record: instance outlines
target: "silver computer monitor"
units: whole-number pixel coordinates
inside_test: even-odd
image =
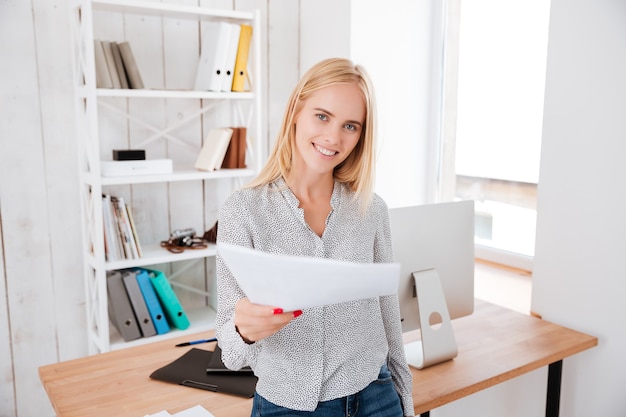
[[[394,208],[389,209],[394,261],[401,264],[401,274],[398,293],[403,332],[409,332],[420,328],[417,298],[413,273],[419,271],[434,270],[438,275],[450,318],[453,319],[472,314],[474,306],[474,202],[470,200],[412,206],[408,207]]]

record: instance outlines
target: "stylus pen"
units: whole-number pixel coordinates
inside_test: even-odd
[[[197,344],[208,343],[217,341],[217,338],[213,337],[215,338],[197,340],[193,341],[186,342],[175,345],[176,347],[180,347],[193,345]]]

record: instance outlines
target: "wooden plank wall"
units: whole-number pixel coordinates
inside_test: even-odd
[[[78,213],[71,91],[71,62],[65,55],[68,43],[67,6],[41,1],[35,3],[27,2],[3,2],[0,10],[2,31],[1,122],[0,206],[2,225],[5,298],[0,301],[4,319],[1,327],[8,329],[8,337],[3,339],[1,364],[2,382],[0,412],[3,416],[24,415],[50,415],[49,406],[37,377],[37,365],[84,353],[84,335],[73,330],[84,326],[82,281],[80,277],[79,234],[75,220]]]
[[[54,412],[40,383],[37,369],[41,365],[83,356],[87,353],[85,322],[85,301],[80,244],[81,239],[74,122],[69,0],[15,0],[0,2],[0,122],[0,279],[0,417],[33,416],[53,416]],[[301,0],[166,0],[172,2],[247,10],[257,8],[261,11],[264,84],[263,132],[266,150],[278,127],[287,96],[300,75],[299,30]],[[216,213],[216,206],[206,207],[209,191],[185,185],[171,191],[179,203],[169,203],[169,219],[178,219],[193,205],[198,204],[207,224]],[[160,80],[170,86],[180,81],[185,68],[172,66]],[[159,59],[165,54],[175,54],[176,44],[160,44],[146,59]],[[176,118],[182,110],[177,103],[168,103],[159,114]],[[141,43],[141,35],[126,24],[126,34]],[[162,27],[169,40],[174,40],[177,27]],[[171,220],[171,227],[184,226],[184,220]],[[134,50],[143,55],[139,44]]]

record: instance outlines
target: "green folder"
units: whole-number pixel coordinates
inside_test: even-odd
[[[150,280],[156,292],[165,314],[168,321],[172,326],[178,329],[183,330],[188,328],[190,324],[188,317],[173,289],[163,272],[156,270],[152,270],[146,269],[150,276]]]

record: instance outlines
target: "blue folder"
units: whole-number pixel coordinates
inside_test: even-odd
[[[151,282],[149,273],[145,270],[141,269],[137,269],[136,278],[144,298],[157,333],[158,334],[163,334],[169,332],[170,328],[163,310],[153,286]]]

